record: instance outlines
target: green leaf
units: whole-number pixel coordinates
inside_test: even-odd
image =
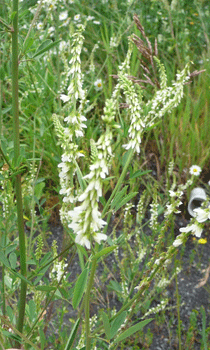
[[[117,281],[111,280],[109,284],[111,290],[113,290],[113,291],[121,293],[122,292],[122,288],[121,286]]]
[[[37,199],[40,200],[40,199],[43,194],[43,190],[45,186],[45,184],[46,183],[42,182],[38,184],[36,184],[35,188],[34,193]]]
[[[103,323],[106,336],[108,340],[111,339],[110,334],[110,326],[109,319],[106,313],[103,311],[101,315],[102,315],[102,319]]]
[[[115,205],[120,205],[118,204],[122,201],[121,200],[124,196],[127,190],[128,186],[125,186],[122,190],[117,193],[116,194],[112,201],[111,206],[112,210],[113,209],[117,206]]]
[[[75,285],[73,298],[72,303],[74,309],[76,309],[80,302],[82,298],[84,291],[85,291],[88,277],[89,269],[87,268],[85,268],[78,278]]]
[[[23,53],[26,53],[29,48],[33,45],[34,39],[30,37],[28,38],[27,38],[24,44],[23,49]]]
[[[0,260],[3,264],[4,265],[9,268],[10,268],[10,265],[8,260],[2,251],[0,251]]]
[[[36,309],[36,305],[34,301],[35,300],[30,299],[32,300],[29,300],[28,304],[29,310],[29,318],[31,322],[33,322],[37,316]]]
[[[57,45],[60,41],[60,40],[53,42],[52,41],[48,39],[49,40],[44,41],[38,48],[36,51],[36,52],[33,57],[34,58],[35,58],[43,54],[47,51],[48,51],[53,47]]]
[[[25,277],[18,272],[10,269],[10,270],[14,275],[22,280],[26,283],[32,286],[34,285]]]
[[[125,312],[124,310],[119,316],[115,318],[111,325],[111,329],[110,338],[113,338],[122,324],[123,324],[126,318],[127,314],[126,310]]]
[[[116,246],[115,244],[115,246],[107,247],[103,249],[97,253],[92,257],[92,260],[95,260],[101,257],[102,256],[107,255],[105,254],[110,254],[114,249],[115,251]]]
[[[50,286],[44,285],[46,286],[41,285],[37,285],[39,286],[36,286],[36,290],[50,292],[57,289],[55,288],[57,287]]]
[[[83,191],[85,191],[86,187],[87,187],[86,182],[84,179],[84,177],[79,166],[77,162],[75,160],[74,164],[75,163],[77,169],[76,172],[79,183],[82,190]]]
[[[115,343],[119,342],[130,336],[140,330],[150,322],[154,319],[148,319],[143,321],[142,321],[131,327],[125,331],[118,337],[114,340],[112,341]]]
[[[14,11],[12,12],[10,18],[12,22],[14,18],[17,13],[17,11]]]
[[[142,176],[148,173],[152,172],[152,170],[148,170],[144,171],[139,170],[137,171],[133,174],[132,175],[131,177],[130,175],[130,179],[134,179],[134,178]]]
[[[14,251],[10,253],[9,257],[9,261],[12,269],[15,269],[16,268],[17,256]]]
[[[80,320],[80,318],[78,318],[75,323],[71,331],[69,338],[67,342],[64,350],[70,350],[72,344],[73,344],[75,337],[77,333],[77,330],[79,326]]]
[[[131,193],[130,193],[121,200],[122,201],[118,203],[115,207],[115,211],[119,210],[119,209],[132,199],[134,197],[139,193],[137,192],[133,192]]]

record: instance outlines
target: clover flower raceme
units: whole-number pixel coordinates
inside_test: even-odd
[[[164,66],[160,62],[157,58],[155,60],[159,66],[160,76],[160,83],[161,89],[157,91],[152,101],[148,101],[147,107],[150,109],[147,115],[145,122],[150,126],[152,126],[157,118],[161,118],[166,112],[171,112],[173,108],[175,108],[180,102],[183,96],[184,85],[189,79],[189,64],[187,64],[183,70],[176,75],[176,81],[172,85],[174,86],[167,86],[167,79]]]
[[[107,236],[101,232],[106,223],[105,221],[101,219],[101,214],[98,209],[98,203],[99,199],[102,195],[102,190],[103,180],[108,173],[108,167],[111,155],[111,149],[110,145],[112,138],[112,133],[107,132],[104,136],[103,134],[95,145],[92,139],[91,147],[93,162],[90,167],[90,173],[83,178],[89,180],[89,184],[83,193],[78,197],[78,201],[83,203],[81,205],[76,207],[68,212],[68,220],[71,221],[68,228],[72,228],[76,235],[75,242],[86,247],[89,250],[91,246],[91,240],[94,239],[98,243],[107,239]]]
[[[126,98],[126,103],[130,106],[128,107],[130,118],[131,118],[130,122],[130,126],[128,131],[129,137],[129,142],[123,146],[126,150],[133,149],[136,153],[140,153],[140,147],[142,134],[145,127],[145,124],[141,115],[141,112],[140,97],[136,92],[133,84],[132,81],[123,75],[119,74],[119,79],[120,85]]]
[[[170,200],[166,205],[166,210],[164,214],[164,217],[168,217],[169,216],[173,213],[180,213],[180,210],[176,209],[182,204],[182,201],[179,199],[182,197],[183,193],[184,192],[178,189],[176,192],[172,190],[169,190]]]
[[[77,32],[73,34],[72,38],[73,38],[72,42],[71,53],[71,58],[69,62],[69,67],[66,73],[66,79],[68,78],[70,82],[69,87],[68,85],[67,90],[68,94],[67,95],[63,93],[61,95],[62,100],[65,102],[76,99],[76,100],[81,99],[82,101],[85,97],[85,92],[82,87],[83,79],[83,77],[81,71],[81,63],[80,56],[82,49],[84,38],[82,34],[85,28],[82,24],[79,24],[78,27]],[[63,89],[64,88],[64,84],[62,84]]]

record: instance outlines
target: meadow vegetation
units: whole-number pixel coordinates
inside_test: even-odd
[[[0,262],[1,266],[0,321],[0,349],[18,348],[29,350],[151,349],[156,329],[167,320],[172,323],[176,311],[177,329],[166,345],[168,349],[197,349],[207,350],[210,346],[209,321],[204,309],[192,310],[187,331],[183,330],[180,315],[181,307],[177,277],[183,266],[182,258],[189,239],[196,246],[208,242],[209,198],[195,212],[195,217],[189,221],[187,206],[190,190],[199,185],[209,191],[210,129],[209,109],[210,99],[209,24],[210,6],[209,1],[165,0],[90,0],[86,1],[70,0],[2,0],[0,7],[1,46],[0,53],[0,216]],[[172,305],[165,290],[171,286],[173,280],[176,286],[176,305]],[[59,238],[55,239],[51,231],[51,227],[58,227]],[[207,279],[209,271],[206,265],[206,279],[201,287],[208,288]],[[200,316],[202,322],[200,330],[197,320]]]

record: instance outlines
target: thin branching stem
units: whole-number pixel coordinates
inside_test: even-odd
[[[95,273],[97,265],[97,259],[93,259],[92,264],[91,271],[89,279],[85,296],[85,321],[86,339],[86,350],[90,350],[91,349],[91,345],[90,328],[90,293],[93,285]]]
[[[14,144],[14,168],[18,167],[18,165],[20,154],[19,122],[19,112],[18,89],[18,0],[13,0],[13,12],[14,16],[13,21],[12,44],[12,102],[13,122]],[[21,174],[17,173],[15,176],[15,190],[17,210],[18,224],[19,239],[20,253],[20,265],[21,273],[25,278],[27,273],[26,262],[25,235],[24,231],[23,210],[22,202],[21,183]],[[19,311],[17,324],[17,328],[20,333],[22,333],[24,321],[25,309],[26,297],[27,283],[21,278],[21,286],[19,302]],[[18,341],[15,347],[20,348],[21,345]]]

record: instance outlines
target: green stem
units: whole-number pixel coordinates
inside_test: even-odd
[[[15,13],[13,21],[12,44],[12,103],[13,121],[14,143],[14,167],[18,166],[17,161],[20,155],[20,149],[19,126],[19,113],[18,90],[18,0],[13,0],[13,13]],[[15,189],[17,209],[18,227],[19,236],[20,256],[20,264],[21,274],[26,277],[27,272],[26,263],[25,235],[24,231],[23,210],[22,204],[21,181],[21,175],[16,173],[15,178]],[[25,311],[26,295],[27,283],[21,279],[21,285],[19,305],[19,311],[17,324],[17,328],[20,333],[22,333],[24,320]],[[16,342],[16,347],[20,348],[21,344],[18,342]]]
[[[178,278],[176,273],[175,277],[176,289],[177,306],[178,323],[178,330],[179,346],[179,350],[182,350],[182,346],[181,333],[181,327],[180,310],[180,299],[178,287]],[[176,262],[175,265],[177,265]]]
[[[125,165],[117,183],[113,191],[104,208],[102,214],[102,219],[105,216],[109,206],[116,193],[119,189],[123,181],[127,171],[127,169],[133,156],[134,150],[132,149],[130,149],[128,155]]]
[[[91,349],[91,345],[90,328],[90,309],[89,311],[90,305],[90,294],[94,280],[95,273],[97,264],[97,259],[94,259],[92,262],[91,272],[90,275],[85,296],[85,321],[86,339],[86,350],[90,350]]]

